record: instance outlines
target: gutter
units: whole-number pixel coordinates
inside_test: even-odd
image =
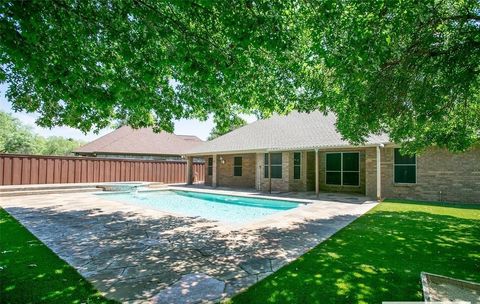
[[[318,150],[343,149],[371,148],[379,146],[391,145],[393,143],[387,142],[383,143],[380,143],[364,145],[355,146],[349,145],[343,145],[321,146],[306,146],[302,147],[282,148],[283,147],[275,148],[265,148],[259,149],[241,150],[237,150],[231,151],[233,150],[223,151],[212,151],[198,152],[188,153],[182,154],[185,156],[203,156],[215,154],[226,154],[224,155],[233,154],[237,154],[260,153],[266,153],[276,151],[278,152],[283,151],[287,152],[288,151],[303,151],[307,150],[312,151]]]

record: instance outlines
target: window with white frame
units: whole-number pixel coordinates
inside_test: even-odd
[[[326,152],[326,184],[333,185],[359,186],[360,182],[360,173],[359,152]]]
[[[416,182],[416,155],[410,155],[402,154],[399,148],[394,148],[394,183],[415,184]]]

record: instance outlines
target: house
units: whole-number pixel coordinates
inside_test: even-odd
[[[293,112],[286,116],[277,115],[265,120],[259,120],[213,140],[196,146],[186,153],[187,159],[191,165],[193,157],[204,157],[207,165],[205,183],[214,187],[221,186],[243,188],[254,188],[261,191],[306,191],[355,193],[378,198],[395,198],[436,201],[480,202],[480,147],[475,147],[464,153],[454,154],[437,147],[432,147],[420,155],[409,156],[400,154],[399,146],[391,142],[387,135],[374,135],[369,137],[363,145],[351,145],[340,136],[335,127],[336,117],[332,114],[326,115],[318,111],[310,113]]]
[[[197,137],[189,135],[178,135],[165,132],[155,133],[151,128],[133,129],[127,126],[123,126],[110,133],[74,150],[75,154],[80,156],[118,158],[141,159],[148,160],[180,160],[185,152],[204,142]]]

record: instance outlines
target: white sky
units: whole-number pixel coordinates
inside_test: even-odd
[[[11,109],[11,105],[7,100],[5,96],[7,86],[4,84],[0,86],[0,110],[11,113],[25,124],[30,125],[36,133],[45,137],[52,136],[62,136],[68,138],[72,138],[87,141],[91,141],[113,130],[109,129],[104,129],[99,132],[99,134],[95,134],[92,132],[85,134],[80,131],[79,130],[67,127],[57,127],[50,129],[37,126],[35,122],[37,115],[33,113],[18,112],[16,113]],[[211,118],[204,122],[197,120],[190,120],[184,119],[175,121],[175,134],[191,135],[195,135],[205,141],[214,125],[213,121]],[[241,116],[249,123],[256,120],[255,116],[251,115],[252,116]]]

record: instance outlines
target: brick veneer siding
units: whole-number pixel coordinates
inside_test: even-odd
[[[217,186],[233,187],[242,188],[255,188],[255,171],[256,161],[255,154],[233,154],[231,155],[217,155]],[[233,173],[234,157],[242,157],[242,176],[234,176]],[[206,164],[206,168],[205,185],[212,185],[212,176],[208,176],[208,157],[205,158]],[[223,158],[224,161],[223,165],[220,159]]]
[[[376,170],[377,165],[376,162],[376,147],[370,148],[370,147],[365,149],[365,169],[366,167],[365,178],[366,182],[365,191],[366,196],[373,198],[376,198],[377,193],[376,192],[377,187],[376,184],[377,183]]]
[[[431,148],[417,156],[417,183],[411,185],[395,184],[393,179],[394,169],[394,148],[388,148],[381,149],[381,163],[382,197],[431,201],[442,201],[459,202],[480,203],[480,147],[476,147],[464,153],[455,154],[451,153],[444,149],[436,148]],[[376,189],[376,155],[375,148],[368,148],[366,154],[366,163],[368,168],[366,175],[368,184],[366,192],[368,196],[375,197]]]

